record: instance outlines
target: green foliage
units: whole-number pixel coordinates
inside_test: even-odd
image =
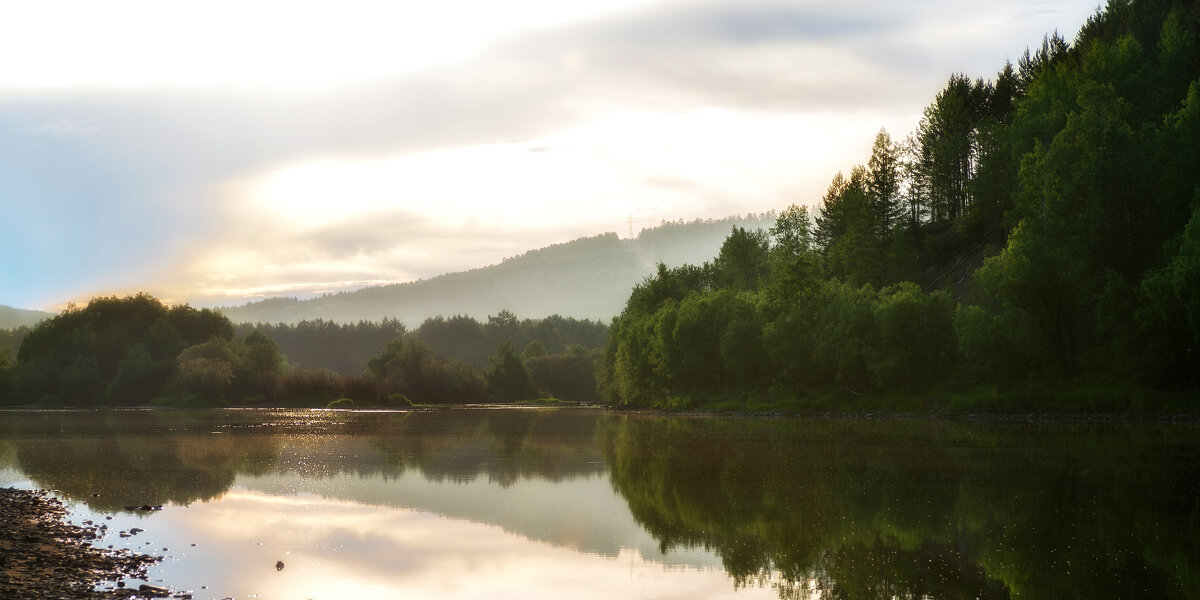
[[[712,264],[713,278],[718,286],[741,291],[745,291],[757,289],[760,279],[767,274],[768,240],[767,233],[759,229],[749,230],[735,226],[723,244],[718,255]]]
[[[238,335],[244,337],[257,331],[276,343],[282,360],[297,368],[313,367],[327,369],[346,375],[361,374],[368,360],[373,356],[390,340],[407,332],[405,325],[394,319],[385,319],[376,322],[360,321],[354,323],[342,324],[324,319],[303,320],[295,324],[240,324],[236,329]]]
[[[484,366],[490,350],[483,324],[471,317],[464,315],[456,315],[448,318],[439,316],[426,319],[414,333],[416,337],[440,354],[453,357],[476,366]]]
[[[524,362],[534,386],[539,389],[544,390],[553,397],[564,401],[588,404],[593,404],[600,401],[595,378],[595,365],[599,357],[599,351],[592,353],[576,346],[576,351],[562,354],[550,355],[528,358]]]
[[[205,401],[227,405],[233,379],[233,369],[230,362],[204,356],[195,356],[179,360],[176,369],[176,381],[177,389],[184,397],[193,396]]]
[[[962,375],[969,380],[979,380],[994,379],[997,383],[1008,386],[1026,379],[1036,364],[1031,352],[1031,336],[1022,317],[1011,306],[997,315],[978,305],[958,304],[954,317],[954,326],[961,362]]]
[[[108,385],[106,392],[108,403],[115,405],[144,404],[156,396],[173,375],[175,365],[172,359],[155,359],[147,348],[147,344],[139,344],[132,347],[119,364],[115,377]]]
[[[469,365],[436,354],[428,345],[412,337],[395,338],[385,346],[380,354],[369,361],[366,372],[368,378],[380,382],[383,396],[400,393],[416,402],[429,404],[479,401],[485,399],[485,383],[483,377]]]
[[[344,396],[344,378],[338,374],[327,370],[311,368],[291,370],[279,377],[274,397],[278,403],[287,406],[302,406],[323,407]]]
[[[928,108],[915,133],[901,148],[881,130],[867,165],[834,177],[811,224],[806,210],[792,206],[779,215],[761,262],[763,243],[735,228],[717,262],[700,267],[666,268],[635,288],[623,313],[615,320],[596,375],[604,402],[636,406],[897,406],[906,402],[899,394],[975,399],[993,410],[1157,410],[1138,393],[1097,393],[1095,402],[1083,402],[1062,391],[1066,382],[1124,391],[1130,383],[1188,394],[1200,383],[1200,241],[1200,189],[1194,174],[1200,171],[1200,14],[1177,3],[1116,3],[1090,21],[1073,47],[1055,34],[990,81],[954,74]]]
[[[0,348],[0,405],[3,405],[15,402],[15,396],[16,366],[10,351],[6,348]]]
[[[268,398],[273,394],[278,377],[286,371],[287,365],[276,342],[268,337],[262,331],[254,330],[235,342],[231,349],[236,354],[235,373],[237,386],[236,395],[240,397],[253,397]]]
[[[942,379],[954,360],[956,352],[956,340],[953,322],[956,304],[946,292],[925,293],[914,283],[906,282],[882,290],[873,308],[873,315],[878,328],[877,344],[871,353],[868,368],[875,377],[879,389],[896,390],[926,389],[934,383]]]
[[[718,342],[721,369],[731,385],[741,388],[752,389],[761,388],[769,376],[769,366],[763,341],[763,322],[751,296],[740,295],[728,298],[729,306],[723,311],[727,321]]]
[[[903,212],[901,201],[901,187],[903,183],[901,176],[900,149],[892,141],[886,130],[881,129],[876,137],[868,164],[867,180],[866,184],[871,212],[871,218],[874,228],[874,237],[885,242],[890,239],[894,229]]]
[[[851,175],[847,180],[840,172],[835,176],[822,200],[820,213],[817,217],[815,237],[824,257],[824,268],[827,276],[851,281],[860,284],[871,281],[876,277],[872,270],[877,263],[874,259],[877,253],[873,210],[867,187],[867,171],[860,165],[851,170]]]
[[[529,400],[537,398],[541,395],[520,358],[514,351],[511,344],[506,342],[500,345],[496,354],[491,359],[491,364],[484,373],[488,393],[502,400],[509,401]]]
[[[916,173],[923,196],[918,202],[932,221],[952,220],[963,216],[971,202],[969,181],[974,174],[975,161],[979,152],[979,135],[980,127],[987,114],[993,87],[980,80],[972,83],[966,75],[956,74],[951,76],[946,86],[926,110],[915,134],[919,145]]]
[[[878,328],[874,318],[874,301],[877,293],[868,285],[860,287],[836,280],[829,280],[823,291],[823,304],[815,323],[815,346],[813,359],[818,369],[826,374],[826,378],[852,392],[860,393],[873,387],[873,379],[868,369],[868,361],[872,349],[871,345],[878,336]]]
[[[761,288],[761,309],[767,319],[771,319],[798,306],[811,306],[817,290],[821,283],[822,260],[817,248],[813,225],[806,207],[792,205],[781,213],[776,225],[770,230],[771,242],[769,253],[769,274]]]
[[[539,340],[535,340],[526,345],[521,355],[523,360],[527,360],[531,358],[542,357],[546,356],[547,353],[544,344]]]
[[[25,335],[18,356],[18,394],[30,400],[64,405],[141,404],[165,391],[178,354],[188,345],[200,344],[211,339],[229,340],[232,336],[232,325],[223,316],[208,309],[197,310],[185,305],[168,308],[152,296],[140,294],[124,298],[110,297],[93,299],[85,308],[70,307],[60,315],[42,321]]]
[[[480,368],[486,367],[493,349],[506,342],[511,343],[514,348],[528,348],[537,341],[546,355],[564,352],[571,344],[578,344],[590,349],[602,347],[606,341],[607,329],[601,322],[565,317],[555,314],[542,319],[519,319],[510,311],[502,311],[482,323],[464,314],[447,318],[439,316],[425,320],[415,332],[415,336],[440,354],[454,358]]]
[[[1194,389],[1200,382],[1200,202],[1196,202],[1191,218],[1180,237],[1173,241],[1174,253],[1163,267],[1150,272],[1136,291],[1137,306],[1133,310],[1134,318],[1128,329],[1120,332],[1121,348],[1135,373],[1150,381],[1169,382]]]

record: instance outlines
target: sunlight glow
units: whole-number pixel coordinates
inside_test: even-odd
[[[441,272],[493,264],[528,249],[607,231],[625,232],[624,223],[632,214],[639,229],[667,220],[721,217],[817,203],[834,173],[851,169],[840,156],[866,156],[882,123],[899,139],[914,115],[785,114],[706,108],[682,112],[626,111],[600,117],[538,139],[481,144],[375,158],[329,157],[295,163],[228,185],[224,193],[231,226],[229,239],[198,251],[187,270],[196,298],[257,297],[280,294],[303,296],[430,276],[422,268],[431,263],[447,265]],[[454,239],[458,265],[446,263],[446,240]]]
[[[656,205],[656,217],[725,216],[737,206],[755,206],[760,210],[781,209],[791,203],[815,204],[828,176],[851,165],[837,165],[834,158],[869,146],[879,126],[877,119],[846,119],[830,115],[782,116],[703,109],[677,114],[626,112],[590,122],[539,140],[478,145],[377,159],[321,159],[291,165],[267,174],[249,186],[250,202],[271,218],[286,219],[290,226],[303,230],[374,215],[418,216],[446,226],[479,221],[506,227],[540,227],[585,222],[619,222],[621,215]],[[820,179],[804,181],[801,172],[821,173]]]

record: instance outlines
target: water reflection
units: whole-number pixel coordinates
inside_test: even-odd
[[[428,512],[333,500],[310,494],[283,496],[235,488],[219,502],[196,504],[186,509],[170,506],[153,518],[157,521],[143,536],[153,536],[152,547],[183,548],[183,552],[168,559],[158,576],[177,587],[235,597],[336,599],[341,598],[690,598],[731,597],[735,593],[722,569],[669,569],[630,549],[611,557],[603,557],[510,534],[500,527],[441,517]],[[753,590],[750,597],[768,597],[770,590]],[[276,561],[284,561],[284,569],[276,570]]]
[[[877,423],[857,421],[770,422],[623,418],[605,421],[601,436],[612,479],[636,516],[666,549],[698,546],[715,550],[736,582],[754,582],[773,574],[782,583],[780,597],[804,597],[819,592],[822,598],[1199,597],[1197,567],[1200,563],[1200,470],[1194,428],[1124,427],[985,427],[951,423]]]
[[[576,410],[443,410],[401,413],[354,413],[311,411],[110,411],[0,412],[0,483],[25,478],[31,486],[55,489],[94,512],[113,515],[112,531],[142,526],[146,535],[107,543],[172,548],[159,576],[174,586],[209,585],[214,597],[457,597],[716,597],[720,595],[835,598],[1200,597],[1200,469],[1195,427],[970,425],[965,423],[655,418]],[[122,506],[166,504],[162,513],[126,512]]]

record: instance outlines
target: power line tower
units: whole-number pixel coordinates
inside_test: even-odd
[[[633,239],[632,229],[633,219],[632,221],[632,216],[630,213],[628,217],[629,234],[628,239]]]

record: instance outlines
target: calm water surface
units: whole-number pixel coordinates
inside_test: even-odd
[[[150,582],[193,592],[196,599],[484,598],[1200,598],[1200,427],[1148,425],[1026,425],[923,421],[725,419],[627,416],[591,410],[456,409],[424,412],[351,413],[338,411],[224,410],[0,411],[0,485],[52,489],[74,505],[73,520],[95,520],[111,528],[102,544],[133,548],[166,557],[150,574]],[[157,512],[128,511],[126,505],[163,505]],[[118,533],[135,527],[145,531],[123,539]]]

